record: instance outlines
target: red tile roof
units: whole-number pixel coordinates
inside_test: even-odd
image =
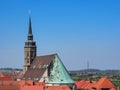
[[[68,87],[70,86],[49,86],[44,88],[46,89],[44,90],[72,90]]]
[[[112,84],[112,83],[109,79],[105,78],[101,78],[97,83],[97,89],[104,88],[117,88],[113,85],[115,84]]]
[[[96,83],[98,82],[94,81],[91,81],[93,82],[89,82],[85,88],[87,90],[93,90],[91,89],[96,87]]]
[[[82,80],[80,81],[75,82],[76,86],[77,84],[77,89],[82,89],[88,86],[89,82],[90,81]]]
[[[18,81],[0,81],[0,90],[20,90],[20,85]]]
[[[0,72],[0,77],[4,77],[4,76],[2,72]]]
[[[98,82],[94,81],[84,81],[86,80],[76,81],[75,83],[77,87],[77,89],[92,90],[90,89],[96,88],[97,90],[101,90],[101,88],[110,88],[112,90],[117,90],[115,86],[114,87],[114,83],[113,85],[112,83],[109,79],[105,78],[101,78]]]
[[[10,77],[0,77],[0,81],[12,81],[12,78]]]
[[[4,72],[6,71],[0,73],[0,77],[4,77],[8,78],[8,77],[12,79],[17,79],[21,73],[22,72],[6,72],[8,71]]]

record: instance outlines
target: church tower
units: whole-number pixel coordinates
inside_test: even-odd
[[[24,54],[24,73],[28,70],[31,64],[36,56],[36,43],[33,39],[32,28],[31,21],[31,17],[29,17],[29,23],[28,36],[26,43],[25,41]]]

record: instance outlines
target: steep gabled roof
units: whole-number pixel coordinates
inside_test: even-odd
[[[53,67],[49,68],[50,73],[49,74],[49,82],[47,83],[52,84],[73,84],[74,82],[70,76],[67,70],[61,60],[57,54],[56,54],[52,64],[51,66]]]
[[[34,79],[40,80],[45,72],[47,68],[50,64],[54,58],[55,56],[55,54],[51,54],[53,55],[38,56],[35,58],[30,67],[28,70],[28,72],[27,70],[23,76],[23,79],[27,79],[36,80]]]
[[[38,56],[34,59],[36,60],[33,60],[33,62],[30,67],[30,68],[34,68],[32,69],[36,68],[39,69],[45,67],[45,65],[48,66],[46,65],[50,65],[51,61],[54,60],[56,54],[52,54],[52,55]]]
[[[94,88],[97,90],[101,90],[101,88],[110,88],[110,90],[118,90],[116,88],[109,79],[105,78],[101,78],[98,82],[94,81],[84,81],[86,80],[76,81],[75,83],[77,87],[77,89],[91,90]]]
[[[30,80],[40,80],[45,71],[45,69],[40,69],[42,70],[37,69],[33,69],[31,68],[27,71],[26,72],[23,77],[23,79]]]
[[[51,84],[72,84],[75,82],[71,79],[70,75],[69,75],[67,70],[60,59],[57,54],[51,54],[53,55],[48,55],[36,57],[33,61],[30,67],[25,73],[23,77],[23,79],[27,79],[34,80],[38,81],[45,77],[48,78],[48,82],[46,83]],[[47,72],[48,70],[47,76],[44,76],[47,69]]]
[[[96,83],[98,82],[95,81],[89,81],[89,82],[85,88],[87,90],[93,90],[91,89],[96,87]]]
[[[83,87],[86,83],[86,81],[84,80],[80,80],[82,81],[76,81],[75,83],[77,87],[77,89],[83,88]]]
[[[101,78],[97,83],[97,89],[104,88],[116,88],[109,79],[105,78]]]

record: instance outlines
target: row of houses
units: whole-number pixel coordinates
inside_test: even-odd
[[[55,85],[57,84],[53,85],[55,84],[48,86],[50,85],[46,85],[48,84],[44,82],[35,82],[31,80],[23,80],[17,81],[12,78],[13,76],[12,77],[8,77],[8,75],[6,76],[2,74],[2,76],[0,78],[0,90],[117,90],[116,86],[107,78],[106,77],[102,78],[97,81],[91,81],[85,80],[75,81],[74,83],[74,87],[70,87],[69,85]]]

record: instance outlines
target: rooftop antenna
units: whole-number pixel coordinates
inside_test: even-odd
[[[89,71],[89,61],[87,61],[87,68]]]
[[[87,61],[87,74],[91,73],[90,72],[89,65],[89,61]],[[92,80],[91,82],[90,76],[88,76],[88,80],[91,84]]]

